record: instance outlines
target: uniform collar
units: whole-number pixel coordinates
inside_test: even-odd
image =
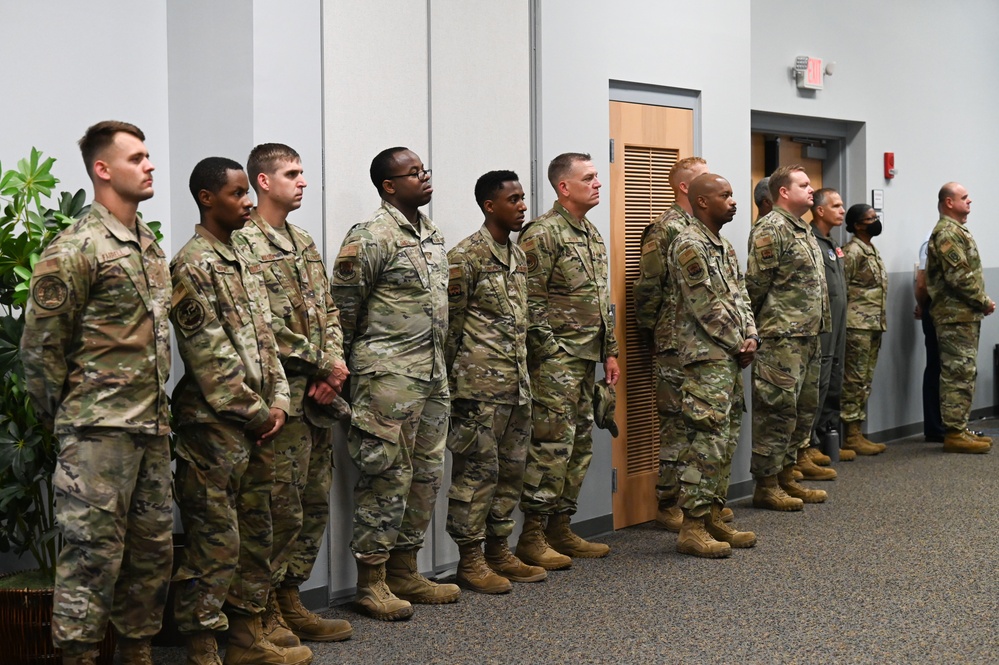
[[[238,263],[235,253],[231,245],[226,244],[215,236],[202,225],[199,224],[195,226],[195,233],[207,241],[214,251],[227,261],[231,263]]]
[[[253,224],[265,235],[272,244],[287,252],[295,252],[295,246],[291,241],[273,228],[259,213],[257,207],[251,211],[250,222]],[[285,223],[290,235],[295,236],[292,225]]]
[[[91,212],[107,229],[114,237],[123,243],[138,243],[143,253],[155,240],[155,235],[140,219],[136,218],[136,228],[138,232],[138,239],[135,232],[126,226],[100,202],[93,201],[91,205]]]
[[[807,230],[810,225],[783,208],[775,205],[773,211],[791,222],[802,230]]]
[[[421,241],[435,234],[438,231],[429,218],[419,210],[417,211],[419,224],[419,228],[413,225],[397,208],[383,199],[381,203],[381,208],[389,214],[392,218],[400,227],[417,236]]]
[[[719,236],[715,234],[704,224],[698,219],[694,217],[691,217],[691,224],[696,224],[696,227],[716,246],[720,248],[724,246]]]
[[[494,239],[489,231],[484,224],[479,228],[479,233],[488,246],[493,257],[510,271],[516,268],[516,261],[515,256],[512,250],[512,240],[508,240],[507,246],[501,245]]]
[[[585,216],[582,218],[577,220],[560,202],[556,201],[553,206],[553,210],[569,223],[574,228],[583,233],[588,235],[589,233],[587,226],[589,223]]]

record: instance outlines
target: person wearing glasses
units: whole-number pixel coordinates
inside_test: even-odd
[[[461,591],[455,584],[436,584],[419,574],[416,556],[424,541],[442,478],[450,402],[444,353],[448,323],[448,262],[442,233],[420,209],[432,200],[431,172],[416,153],[404,147],[392,147],[377,154],[370,165],[370,177],[382,201],[375,213],[348,231],[335,262],[330,289],[340,309],[345,354],[352,377],[349,390],[352,413],[347,449],[360,474],[355,487],[352,548],[358,569],[357,606],[377,620],[407,619],[414,612],[410,603],[439,604],[457,601]]]
[[[977,371],[977,355],[982,319],[995,311],[996,304],[985,292],[981,258],[975,241],[966,225],[972,201],[965,187],[951,181],[942,187],[938,195],[938,208],[941,216],[931,235],[927,253],[926,276],[932,318],[936,328],[940,357],[940,411],[945,430],[943,452],[966,453],[986,453],[990,451],[992,439],[970,431],[967,426],[974,394]]]
[[[533,431],[527,459],[521,503],[526,521],[515,553],[523,562],[553,571],[571,566],[571,557],[598,558],[609,554],[609,545],[585,541],[570,530],[570,519],[577,509],[577,501],[592,455],[593,401],[596,363],[603,362],[607,383],[614,386],[619,378],[618,349],[610,306],[607,251],[601,236],[585,214],[599,203],[601,183],[589,154],[564,153],[551,160],[547,176],[558,198],[552,209],[526,225],[518,240],[526,255],[529,322],[527,338],[528,364],[533,395]]]
[[[841,418],[844,424],[846,437],[844,447],[860,455],[875,455],[887,449],[884,444],[871,442],[862,433],[863,423],[866,419],[866,404],[869,397],[883,333],[886,329],[886,303],[888,279],[884,263],[871,240],[882,233],[882,223],[874,209],[868,204],[854,204],[847,212],[845,220],[847,230],[854,236],[844,247],[844,273],[847,284],[847,327],[841,400]]]

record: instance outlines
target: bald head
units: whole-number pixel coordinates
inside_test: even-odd
[[[694,179],[689,186],[688,195],[693,211],[693,215],[710,229],[716,232],[725,224],[733,219],[737,209],[731,186],[728,180],[718,174],[706,173]]]

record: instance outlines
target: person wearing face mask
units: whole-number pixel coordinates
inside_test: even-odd
[[[847,286],[847,331],[841,399],[841,416],[846,432],[845,448],[852,450],[859,455],[875,455],[886,450],[886,445],[872,442],[864,437],[862,429],[883,333],[886,329],[887,272],[879,253],[871,241],[882,232],[882,224],[875,210],[867,204],[854,204],[846,213],[846,228],[854,236],[844,247],[844,269]]]

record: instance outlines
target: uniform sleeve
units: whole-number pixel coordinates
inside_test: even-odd
[[[222,325],[218,313],[219,300],[210,274],[189,263],[174,264],[172,271],[173,297],[170,317],[175,327],[178,348],[187,372],[191,374],[208,404],[219,416],[240,423],[247,430],[257,429],[265,423],[269,416],[269,407],[265,400],[245,383],[246,369],[237,351]]]
[[[335,261],[331,282],[331,294],[339,309],[339,319],[342,332],[342,345],[345,356],[349,356],[352,345],[358,333],[358,327],[364,314],[368,297],[381,272],[383,260],[378,244],[370,238],[366,238],[359,233],[352,232],[347,235]]]
[[[844,247],[844,275],[845,281],[848,286],[853,284],[859,269],[859,259],[854,244],[850,243]]]
[[[760,221],[750,232],[747,270],[745,277],[746,288],[754,314],[759,313],[773,282],[780,261],[781,245],[779,236],[770,224],[765,221]]]
[[[990,300],[982,287],[978,286],[983,283],[976,275],[968,260],[968,252],[969,248],[965,239],[952,232],[945,231],[940,233],[937,243],[944,282],[951,293],[979,311],[983,311],[988,307]]]
[[[472,274],[472,267],[461,252],[457,252],[453,249],[449,254],[448,308],[449,312],[448,327],[445,350],[445,366],[449,376],[460,348],[463,335],[465,316],[468,298],[477,276]]]
[[[526,256],[528,271],[527,283],[529,320],[528,333],[528,350],[538,360],[549,357],[556,353],[559,347],[548,320],[548,286],[554,267],[556,250],[547,232],[538,228],[529,228],[521,237],[519,243]]]
[[[738,353],[744,340],[741,323],[735,315],[735,303],[730,294],[716,292],[711,278],[708,255],[703,244],[683,238],[675,242],[671,250],[670,268],[678,288],[678,295],[684,308],[690,312],[699,327],[714,345],[731,355]]]
[[[639,330],[651,340],[654,335],[662,302],[663,280],[668,279],[667,257],[659,240],[658,224],[652,223],[647,226],[643,233],[641,247],[641,256],[639,264],[639,275],[635,281],[632,289],[636,321]]]
[[[74,249],[67,249],[44,254],[42,259],[35,265],[30,283],[30,294],[26,305],[25,324],[20,344],[21,356],[26,382],[26,388],[34,408],[44,421],[52,423],[62,400],[69,371],[67,360],[71,350],[78,319],[88,300],[92,276],[90,263],[86,256]]]

